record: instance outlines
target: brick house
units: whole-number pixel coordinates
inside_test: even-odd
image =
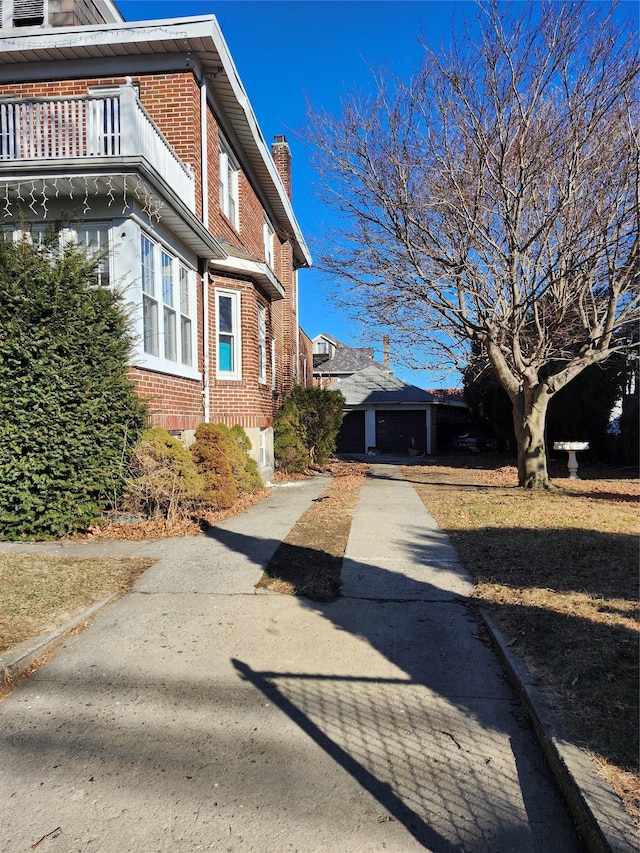
[[[99,272],[100,282],[121,288],[129,305],[136,341],[130,374],[153,411],[153,422],[186,439],[203,420],[244,426],[265,480],[273,472],[273,417],[284,395],[296,381],[312,383],[311,342],[298,327],[298,271],[312,262],[291,204],[291,152],[284,136],[276,137],[271,148],[265,143],[215,16],[126,23],[108,0],[2,0],[0,39],[0,206],[4,230],[18,234],[24,222],[35,240],[44,229],[63,222],[62,236],[106,253]]]

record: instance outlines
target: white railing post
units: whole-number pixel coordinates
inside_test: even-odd
[[[140,127],[139,112],[135,88],[130,84],[126,84],[120,87],[119,99],[120,103],[119,117],[120,129],[120,156],[131,156],[140,152]]]

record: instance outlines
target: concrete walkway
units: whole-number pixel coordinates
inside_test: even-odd
[[[342,599],[326,606],[253,588],[279,542],[325,486],[321,480],[273,492],[272,498],[201,536],[145,544],[5,546],[1,550],[104,551],[159,557],[132,594],[101,612],[89,630],[68,640],[51,661],[0,704],[0,849],[9,853],[37,849],[38,853],[111,853],[209,850],[269,853],[332,851],[341,853],[433,851],[576,853],[581,849],[528,729],[521,726],[518,707],[491,650],[482,641],[464,598],[471,587],[446,537],[440,532],[411,487],[392,465],[375,465],[362,490],[345,558]]]

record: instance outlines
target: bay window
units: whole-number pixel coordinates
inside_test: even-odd
[[[150,239],[146,234],[141,234],[141,252],[143,328],[143,347],[146,354],[187,367],[193,367],[193,330],[192,315],[194,300],[192,295],[193,275],[179,260],[164,247]]]

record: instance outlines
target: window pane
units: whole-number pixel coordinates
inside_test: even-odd
[[[228,333],[233,333],[233,301],[231,297],[221,295],[218,300],[219,314],[219,328],[221,332]]]
[[[225,371],[230,372],[234,370],[233,357],[233,337],[229,335],[220,335],[219,340],[219,350],[218,348],[219,362],[218,369],[221,371]]]
[[[179,269],[180,287],[180,309],[182,314],[189,316],[191,312],[190,311],[189,286],[189,271],[181,265]]]
[[[143,323],[144,345],[144,351],[153,355],[158,355],[158,320],[157,303],[145,295],[143,298]]]
[[[192,365],[193,361],[191,330],[192,329],[191,320],[181,315],[181,360],[184,365]]]
[[[94,253],[102,255],[97,268],[97,283],[103,286],[107,286],[110,280],[109,273],[109,231],[107,225],[97,224],[91,225],[84,225],[79,228],[77,234],[77,241],[79,246],[87,249],[90,254]]]
[[[155,294],[154,272],[154,244],[146,237],[142,235],[141,242],[142,268],[142,288],[143,292],[153,295]]]
[[[258,308],[258,379],[262,382],[266,382],[266,311],[265,307],[260,305]]]
[[[173,258],[165,252],[162,252],[162,280],[163,302],[167,305],[173,307],[174,303],[173,290]]]
[[[166,307],[164,309],[164,357],[175,362],[177,358],[176,351],[176,312]]]

